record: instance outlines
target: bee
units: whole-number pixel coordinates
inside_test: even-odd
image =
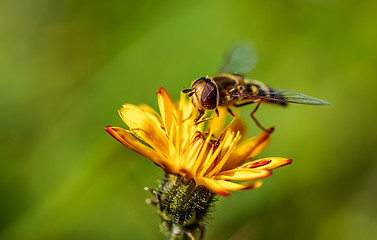
[[[223,64],[220,70],[220,74],[198,78],[192,82],[191,88],[182,90],[192,99],[193,106],[197,108],[199,113],[196,119],[194,120],[196,124],[210,120],[211,118],[204,118],[205,112],[209,110],[214,110],[219,116],[218,107],[226,107],[229,113],[235,118],[235,116],[229,107],[239,107],[251,104],[256,103],[254,110],[249,115],[260,129],[267,131],[259,122],[254,115],[258,109],[261,103],[268,103],[285,106],[289,103],[305,104],[310,105],[328,105],[329,103],[325,101],[306,95],[292,91],[270,87],[260,81],[247,79],[243,76],[255,65],[255,58],[250,45],[245,43],[236,45],[230,49],[226,56]]]

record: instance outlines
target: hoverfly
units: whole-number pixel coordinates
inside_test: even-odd
[[[197,108],[199,113],[197,118],[194,120],[197,124],[213,118],[203,118],[206,110],[215,110],[218,117],[218,107],[226,107],[229,113],[235,118],[235,116],[229,107],[239,107],[255,103],[257,104],[250,115],[258,127],[265,131],[267,131],[258,121],[254,115],[261,103],[270,103],[285,106],[289,103],[294,103],[312,105],[328,105],[329,103],[325,101],[306,95],[292,91],[270,87],[259,81],[246,79],[243,75],[249,71],[254,65],[254,55],[252,50],[248,44],[238,44],[231,48],[227,54],[224,62],[218,75],[203,77],[197,79],[192,82],[191,88],[182,90],[183,93],[188,93],[188,96],[192,98],[192,102],[195,108]]]

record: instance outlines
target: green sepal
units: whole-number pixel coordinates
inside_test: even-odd
[[[217,196],[203,186],[199,186],[191,179],[178,175],[171,175],[166,174],[163,181],[159,186],[157,191],[151,191],[157,196],[157,201],[155,202],[159,209],[158,213],[161,219],[161,231],[168,235],[170,240],[176,240],[193,239],[198,234],[198,239],[202,239],[204,234],[204,229],[205,219],[214,203]]]

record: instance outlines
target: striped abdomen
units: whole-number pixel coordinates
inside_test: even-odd
[[[241,95],[245,100],[248,99],[256,99],[254,100],[260,99],[264,102],[270,103],[274,103],[278,104],[282,106],[286,106],[287,104],[283,95],[276,91],[272,88],[267,86],[263,83],[259,81],[253,80],[247,80],[244,88]]]

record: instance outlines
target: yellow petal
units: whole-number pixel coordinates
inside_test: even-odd
[[[229,196],[231,193],[231,191],[235,191],[248,189],[257,188],[261,186],[262,185],[262,181],[250,182],[245,182],[241,184],[230,182],[229,181],[217,180],[210,178],[195,178],[195,180],[198,185],[202,185],[214,193],[223,196]]]
[[[186,176],[186,177],[194,179],[192,178],[194,178],[194,174],[184,166],[180,166],[179,169],[179,170],[178,174],[182,176]]]
[[[260,180],[259,180],[255,182],[244,182],[240,184],[228,181],[217,180],[217,183],[222,187],[230,191],[234,191],[250,189],[259,188],[264,183]]]
[[[291,163],[293,161],[292,160],[288,158],[274,157],[269,157],[271,158],[266,158],[252,161],[241,166],[236,169],[273,169],[284,166]]]
[[[204,124],[195,124],[194,120],[198,115],[198,111],[193,105],[193,104],[186,100],[186,95],[182,93],[181,94],[179,104],[179,112],[178,116],[180,116],[180,119],[178,124],[180,127],[180,132],[178,133],[181,138],[182,139],[186,139],[190,138],[192,134],[196,131],[198,131],[202,132]]]
[[[111,135],[120,142],[132,150],[147,158],[151,160],[156,164],[165,170],[166,172],[175,173],[177,172],[177,168],[174,164],[174,163],[170,161],[161,154],[162,153],[157,152],[153,149],[143,144],[133,137],[130,133],[123,129],[118,127],[112,127],[108,126],[104,129]]]
[[[214,171],[213,171],[216,166],[221,160],[221,152],[224,151],[226,152],[225,145],[232,140],[232,138],[228,136],[232,135],[234,135],[234,133],[228,132],[226,132],[222,142],[221,140],[219,145],[217,146],[211,155],[208,155],[205,159],[200,169],[201,170],[198,174],[198,176],[204,176],[208,177],[213,175]],[[220,167],[215,170],[220,170]]]
[[[210,129],[216,137],[220,137],[221,134],[224,129],[224,124],[228,113],[224,107],[219,107],[218,109],[219,113],[219,117],[218,118],[214,110],[213,114],[212,112],[211,118],[213,118],[212,120],[208,121],[208,129]]]
[[[220,173],[215,176],[215,179],[220,180],[231,180],[238,181],[253,180],[262,178],[267,177],[271,175],[271,171],[263,169],[244,169],[240,170],[236,169],[235,170],[231,170],[223,172]]]
[[[189,102],[186,98],[186,94],[185,94],[181,92],[180,96],[180,100],[178,104],[179,112],[182,114],[181,117],[182,120],[189,118],[192,120],[193,120],[197,117],[193,114],[193,112],[195,109],[192,103]],[[192,122],[193,124],[193,121]]]
[[[199,177],[200,178],[195,178],[195,183],[196,181],[197,185],[201,185],[205,187],[212,192],[219,195],[224,196],[228,196],[231,194],[230,191],[222,187],[218,182],[219,181],[211,178],[207,178]]]
[[[217,162],[215,166],[207,176],[211,176],[215,175],[222,170],[224,166],[227,162],[230,156],[237,145],[241,137],[239,133],[239,132],[235,134],[234,132],[227,132],[227,133],[224,137],[223,141],[224,145],[222,147],[220,144],[219,148],[222,149],[220,154],[219,162]]]
[[[236,118],[234,122],[229,128],[230,131],[236,132],[240,132],[241,136],[246,136],[247,132],[247,127],[244,123],[241,118]]]
[[[133,133],[142,140],[151,146],[157,151],[159,151],[166,156],[170,156],[169,147],[169,143],[165,134],[163,130],[163,126],[158,116],[149,111],[145,111],[145,109],[129,104],[125,104],[119,111],[119,113],[124,122],[125,122]]]
[[[176,111],[175,106],[170,96],[165,89],[161,87],[157,93],[158,104],[163,123],[166,131],[169,137],[171,136],[172,127],[172,123],[174,120],[174,116]]]
[[[143,104],[141,104],[137,106],[139,108],[144,111],[148,112],[152,114],[156,117],[159,118],[159,114],[151,107],[149,105]],[[126,107],[130,105],[128,104],[124,104],[125,105],[122,105]]]
[[[227,162],[224,166],[222,170],[228,170],[233,168],[238,164],[246,160],[253,158],[259,154],[269,143],[269,140],[270,132],[262,131],[262,132],[257,135],[257,136],[246,141],[240,145],[235,148],[235,149],[230,156]]]
[[[213,152],[213,147],[211,147],[210,142],[211,138],[210,137],[206,137],[208,138],[204,141],[200,138],[196,141],[201,142],[201,148],[198,154],[196,154],[196,157],[192,158],[191,159],[191,163],[189,166],[192,171],[197,174],[198,174],[198,169],[202,169],[200,168],[205,165],[206,158],[207,160],[209,155],[210,156],[211,156]],[[212,132],[208,133],[211,134],[211,133]]]

